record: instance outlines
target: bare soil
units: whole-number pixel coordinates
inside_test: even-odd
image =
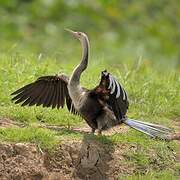
[[[70,179],[78,180],[82,179],[95,180],[118,179],[118,175],[122,173],[133,173],[133,168],[129,168],[118,162],[124,161],[123,153],[126,148],[135,148],[128,145],[122,144],[120,148],[115,148],[111,143],[105,144],[100,142],[95,138],[90,138],[89,134],[90,130],[87,126],[80,128],[74,128],[71,130],[76,131],[84,133],[83,140],[75,140],[65,139],[53,152],[49,152],[45,150],[41,150],[37,145],[28,143],[0,143],[0,180],[58,180],[72,180]],[[21,128],[25,125],[6,118],[4,119],[0,119],[0,128],[17,127]],[[110,135],[113,133],[122,131],[123,132],[128,130],[128,128],[120,127],[122,128],[114,128],[106,132],[106,135]],[[54,130],[62,130],[64,127],[52,126],[45,125],[42,127]]]
[[[127,146],[123,145],[119,148],[117,148],[121,151],[115,151],[115,149],[111,147],[100,144],[96,141],[92,140],[88,140],[85,138],[83,143],[78,142],[68,142],[68,144],[62,143],[53,153],[41,151],[36,145],[32,144],[16,143],[12,144],[2,143],[0,145],[0,179],[3,180],[31,180],[69,180],[73,179],[77,180],[82,179],[96,180],[117,179],[119,174],[126,173],[133,173],[133,168],[126,167],[125,165],[118,163],[124,160],[122,153]]]
[[[126,152],[129,151],[133,152],[138,150],[137,144],[122,144],[114,145],[110,142],[103,143],[98,140],[92,136],[88,136],[89,130],[87,127],[80,129],[73,129],[75,130],[84,132],[83,140],[76,140],[64,139],[64,141],[59,144],[53,152],[49,152],[45,150],[41,150],[37,145],[28,143],[0,143],[0,180],[69,180],[114,180],[118,179],[118,175],[129,175],[134,173],[137,171],[137,167],[132,164],[126,163],[127,159]],[[22,127],[22,124],[17,123],[12,121],[8,119],[0,120],[0,124],[1,128],[13,127]],[[127,131],[129,128],[121,128],[113,129],[105,134],[110,135],[111,133],[123,131]],[[154,163],[148,170],[152,169],[156,169],[158,167],[158,163]],[[59,127],[53,126],[49,126],[44,128],[55,129]],[[176,160],[179,160],[179,157],[176,157]]]
[[[23,127],[24,125],[24,124],[17,122],[7,118],[0,118],[0,128],[4,128],[15,127]]]

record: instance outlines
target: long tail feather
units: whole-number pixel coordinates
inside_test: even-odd
[[[126,119],[124,122],[124,123],[133,128],[150,136],[154,138],[168,139],[169,136],[172,131],[173,130],[166,127],[159,125],[151,123],[141,121],[132,119]]]
[[[165,127],[161,125],[151,123],[137,120],[131,119],[132,120],[139,123],[151,126],[152,127],[156,128],[167,131],[172,132],[173,132],[173,130],[169,128]]]

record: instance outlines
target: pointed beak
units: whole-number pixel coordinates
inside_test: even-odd
[[[77,33],[76,32],[69,29],[65,28],[66,31],[70,33],[76,38],[78,38]]]

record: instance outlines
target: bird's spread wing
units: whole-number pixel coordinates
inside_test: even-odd
[[[128,101],[128,97],[126,92],[122,86],[113,75],[112,75],[105,70],[105,71],[102,72],[100,84],[95,88],[95,92],[99,95],[100,99],[103,100],[104,103],[108,105],[108,106],[114,113],[114,114],[118,120],[122,119],[125,117],[128,107],[129,103]]]
[[[122,86],[116,79],[115,77],[110,74],[108,79],[109,83],[107,89],[109,89],[109,98],[107,102],[108,104],[112,109],[117,119],[121,119],[125,117],[129,104],[128,99],[127,93],[126,92]]]
[[[67,86],[69,79],[66,75],[62,74],[59,75],[51,76],[43,76],[37,79],[36,81],[25,86],[12,93],[13,97],[12,100],[15,101],[15,104],[19,103],[23,103],[20,105],[24,106],[27,105],[31,106],[35,105],[38,106],[42,105],[44,107],[60,108],[61,107],[63,109],[65,102],[69,111],[77,115],[77,111],[75,109],[71,99],[69,95]]]

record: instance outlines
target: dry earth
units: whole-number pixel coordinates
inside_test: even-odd
[[[0,179],[3,180],[71,180],[81,180],[79,179],[88,180],[111,180],[118,179],[118,175],[128,174],[132,174],[136,171],[136,167],[130,164],[125,163],[127,159],[126,155],[126,151],[129,150],[134,151],[138,148],[136,144],[125,144],[113,145],[110,143],[105,144],[101,142],[94,138],[91,138],[85,133],[84,134],[83,140],[66,140],[59,144],[54,152],[42,151],[37,145],[28,143],[0,143]],[[16,126],[20,127],[23,125],[14,122],[8,119],[0,120],[1,128]],[[152,169],[156,169],[156,164],[153,164]],[[88,131],[85,127],[84,132],[89,132]]]
[[[120,162],[124,160],[123,153],[127,148],[135,148],[135,146],[120,145],[122,146],[115,148],[119,150],[118,151],[111,147],[103,145],[97,141],[91,140],[84,138],[83,143],[78,142],[68,142],[68,144],[63,143],[58,147],[54,153],[42,152],[37,146],[33,144],[29,144],[19,143],[14,144],[0,143],[0,180],[7,180],[11,179],[18,180],[24,180],[28,179],[39,180],[43,179],[52,180],[89,179],[96,180],[114,179],[118,179],[118,174],[125,173],[133,173],[133,168],[129,167],[124,164],[121,165]]]
[[[0,179],[5,180],[13,179],[16,180],[24,180],[28,179],[39,180],[43,179],[46,180],[83,179],[104,180],[107,179],[117,179],[119,173],[128,173],[133,172],[133,169],[129,168],[124,165],[119,165],[119,162],[123,160],[122,152],[124,152],[126,148],[135,148],[133,145],[132,147],[122,144],[120,148],[116,148],[110,144],[106,145],[93,138],[89,138],[88,134],[91,130],[87,127],[80,128],[75,128],[72,130],[84,133],[83,140],[75,140],[71,141],[67,139],[63,142],[56,148],[55,152],[51,153],[47,151],[42,151],[37,145],[28,143],[0,143]],[[15,122],[9,119],[0,119],[0,128],[15,127],[23,127],[23,124]],[[114,128],[111,130],[106,132],[106,135],[110,135],[118,131],[127,131],[129,128]],[[63,129],[62,127],[54,126],[44,126],[42,127],[54,130],[59,130]],[[114,149],[120,149],[118,151]]]

